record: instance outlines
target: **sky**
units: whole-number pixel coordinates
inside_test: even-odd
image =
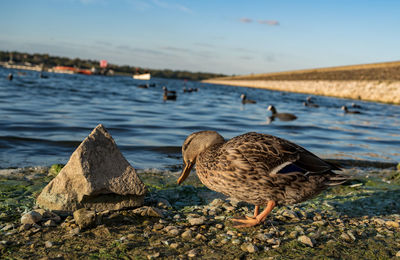
[[[249,1],[193,0],[0,0],[0,50],[47,54],[64,57],[99,60],[104,59],[113,64],[135,66],[156,69],[186,70],[194,72],[208,72],[240,75],[254,73],[263,73],[391,61],[400,61],[400,1],[376,0],[321,0],[317,1],[305,0],[255,0]]]

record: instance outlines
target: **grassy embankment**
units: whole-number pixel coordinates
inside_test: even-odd
[[[345,66],[302,70],[283,72],[260,74],[256,74],[228,77],[222,77],[202,81],[207,83],[250,87],[261,88],[273,90],[293,92],[353,99],[396,104],[400,104],[400,61],[391,62]]]

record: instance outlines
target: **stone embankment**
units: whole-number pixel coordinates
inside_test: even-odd
[[[392,81],[386,80],[382,81],[376,80],[370,80],[366,81],[360,80],[281,80],[266,80],[218,79],[209,79],[202,82],[216,84],[237,86],[259,88],[280,91],[302,93],[314,95],[318,95],[361,100],[385,103],[400,104],[400,81]]]

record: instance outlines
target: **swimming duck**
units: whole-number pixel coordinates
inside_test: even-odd
[[[349,110],[348,110],[347,106],[342,106],[341,109],[344,110],[345,113],[348,114],[361,114],[361,112],[356,110],[351,110],[353,111]]]
[[[355,103],[352,103],[351,106],[353,108],[363,108],[361,106]]]
[[[308,96],[306,99],[306,102],[303,102],[303,104],[304,106],[318,108],[319,106],[319,105],[314,103],[311,97],[312,96]]]
[[[188,176],[192,168],[196,163],[196,172],[201,182],[210,189],[245,202],[255,205],[254,216],[243,219],[231,219],[237,223],[236,227],[250,227],[262,223],[275,206],[298,203],[309,199],[330,186],[342,184],[347,180],[347,176],[342,175],[332,172],[341,168],[325,161],[298,145],[284,139],[270,135],[251,132],[233,138],[227,141],[216,131],[201,131],[193,133],[187,137],[182,146],[182,153],[184,164],[184,168],[177,182],[181,184]],[[267,206],[260,214],[260,206]]]
[[[271,111],[272,115],[270,116],[270,120],[272,121],[276,118],[280,119],[282,121],[291,121],[297,119],[297,118],[294,114],[286,113],[278,113],[275,107],[271,105],[266,109],[270,111]]]
[[[8,80],[11,81],[12,81],[13,78],[13,74],[11,73],[9,73],[7,77]]]
[[[257,102],[254,100],[247,99],[247,96],[244,94],[241,95],[242,104],[254,104]]]
[[[177,97],[176,92],[177,91],[172,91],[168,90],[164,85],[163,88],[163,100],[176,100]]]

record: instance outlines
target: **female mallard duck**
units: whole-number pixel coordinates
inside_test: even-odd
[[[276,205],[291,204],[304,201],[316,195],[328,187],[341,184],[347,180],[346,176],[337,174],[331,171],[341,169],[325,161],[303,148],[289,141],[270,135],[251,132],[233,138],[227,141],[215,131],[201,131],[193,133],[187,137],[182,146],[182,153],[185,166],[180,177],[177,182],[181,184],[188,176],[192,168],[196,163],[196,172],[201,182],[209,188],[226,195],[255,205],[254,217],[243,219],[233,219],[233,221],[241,223],[236,227],[250,227],[262,223]],[[259,214],[259,207],[265,205],[265,209]]]
[[[163,87],[163,98],[164,102],[166,100],[176,100],[177,98],[176,91],[172,91],[168,90],[164,85]]]

